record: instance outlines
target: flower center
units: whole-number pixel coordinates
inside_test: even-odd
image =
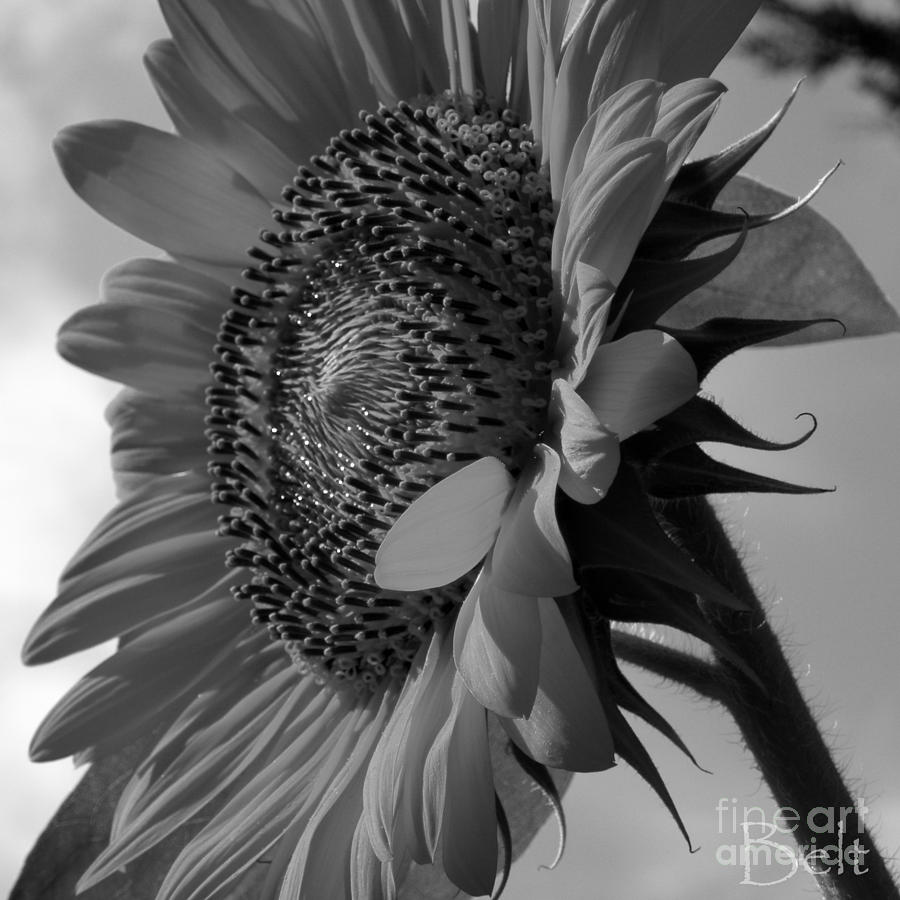
[[[406,104],[362,117],[363,127],[341,133],[283,192],[290,207],[273,213],[283,230],[260,235],[268,249],[251,251],[258,263],[244,275],[263,284],[259,295],[237,289],[220,331],[208,419],[216,500],[231,507],[220,530],[241,540],[228,562],[249,569],[250,580],[237,591],[302,670],[364,690],[392,675],[403,675],[434,620],[451,612],[463,599],[472,579],[415,594],[383,590],[373,580],[375,550],[394,521],[424,491],[463,465],[486,455],[500,458],[514,474],[523,466],[545,422],[552,344],[550,254],[553,216],[548,182],[528,128],[510,111],[481,100],[444,95],[416,108]]]

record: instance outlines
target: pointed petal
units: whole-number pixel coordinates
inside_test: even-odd
[[[468,572],[483,559],[494,541],[513,483],[505,466],[495,457],[485,457],[448,476],[413,502],[389,530],[376,554],[375,580],[382,588],[396,590],[418,590],[450,583]]]
[[[573,556],[585,578],[595,568],[623,569],[638,572],[677,586],[708,601],[721,603],[735,609],[744,609],[745,605],[716,580],[693,562],[690,556],[672,542],[659,523],[644,489],[629,466],[622,466],[603,502],[589,506],[572,502],[566,496],[560,497],[561,515],[566,524],[566,530]],[[597,534],[603,534],[602,542],[592,538]]]
[[[458,669],[469,690],[481,705],[503,716],[512,717],[527,716],[533,705],[538,683],[541,628],[536,597],[502,591],[493,585],[489,574],[482,572],[459,611],[454,633],[454,658]]]
[[[502,591],[533,596],[561,596],[577,589],[567,548],[556,519],[555,506],[556,490],[560,469],[560,461],[556,452],[544,444],[537,444],[535,448],[536,457],[523,472],[502,521],[491,558],[491,577],[493,585]]]
[[[512,739],[533,759],[545,765],[570,771],[598,771],[614,765],[612,738],[604,711],[591,680],[555,602],[542,600],[539,604],[542,632],[539,685],[534,706],[528,718],[504,719],[503,724]]]
[[[652,327],[668,311],[694,291],[702,288],[734,261],[744,244],[748,233],[746,229],[729,246],[712,254],[686,259],[662,260],[636,259],[629,269],[619,287],[620,296],[630,297],[619,327],[624,333]]]
[[[798,81],[791,93],[781,107],[770,119],[757,129],[720,151],[707,157],[686,163],[678,173],[670,188],[668,199],[711,208],[722,189],[738,174],[772,134],[787,112],[796,96],[801,83]]]
[[[676,4],[661,4],[664,18],[662,31],[664,40],[659,78],[669,83],[683,82],[695,77],[709,75],[731,47],[760,6],[760,0],[724,0],[714,3],[704,0],[681,0]]]
[[[666,322],[679,327],[692,326],[713,316],[738,316],[746,318],[797,319],[837,318],[844,326],[849,337],[900,331],[900,318],[852,247],[833,225],[808,206],[797,205],[790,196],[739,175],[724,190],[721,203],[750,210],[795,208],[789,217],[748,234],[745,248],[719,276],[687,297],[667,315]],[[779,340],[781,345],[837,339],[843,335],[839,328],[805,330]],[[788,272],[783,265],[785,258],[793,262]]]
[[[585,375],[585,380],[577,388],[598,421],[624,440],[689,400],[698,390],[697,371],[689,353],[676,341],[660,331],[647,330],[633,333],[599,348]]]
[[[138,237],[177,256],[197,259],[207,263],[241,266],[245,248],[252,244],[261,228],[270,220],[270,205],[238,174],[203,148],[176,136],[130,122],[108,121],[73,126],[62,131],[54,145],[63,173],[75,192],[101,215]]]
[[[553,383],[553,398],[558,421],[559,447],[561,466],[559,485],[571,497],[581,503],[596,503],[605,495],[617,472],[620,460],[619,441],[616,435],[599,423],[590,408],[569,383],[559,378]]]

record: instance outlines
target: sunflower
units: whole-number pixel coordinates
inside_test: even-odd
[[[119,503],[89,537],[63,575],[60,594],[34,628],[25,649],[28,662],[44,662],[119,636],[119,649],[60,701],[34,738],[34,757],[103,760],[150,733],[152,741],[121,793],[108,845],[79,883],[85,890],[127,866],[186,824],[194,828],[159,889],[158,900],[220,897],[259,860],[267,862],[258,897],[391,897],[418,866],[432,866],[469,895],[491,893],[508,836],[488,729],[545,785],[547,767],[576,771],[605,770],[618,756],[639,769],[671,807],[667,791],[620,710],[634,711],[678,741],[618,671],[608,635],[612,620],[664,622],[711,641],[696,600],[737,603],[670,541],[655,513],[660,500],[715,490],[792,488],[715,464],[696,445],[705,438],[767,448],[697,392],[708,370],[733,349],[800,328],[802,323],[715,319],[689,331],[661,327],[659,317],[734,259],[748,230],[775,218],[712,209],[718,193],[774,128],[774,121],[715,158],[684,162],[725,88],[707,76],[754,13],[757,2],[524,2],[308,0],[161,0],[173,38],[151,46],[146,65],[177,133],[121,122],[89,123],[63,131],[56,148],[68,182],[101,215],[166,252],[164,258],[127,261],[105,277],[102,303],[76,313],[61,329],[60,350],[70,362],[125,385],[108,410]],[[732,234],[731,244],[703,257],[693,252],[707,241]]]

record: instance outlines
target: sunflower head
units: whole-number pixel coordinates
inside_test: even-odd
[[[600,771],[622,758],[642,772],[672,809],[671,798],[621,711],[635,712],[678,740],[621,674],[613,651],[611,622],[667,623],[715,644],[698,603],[738,604],[672,540],[660,511],[667,500],[719,490],[795,489],[714,463],[697,445],[707,439],[774,450],[697,392],[710,368],[739,347],[791,333],[808,323],[717,318],[677,330],[660,322],[738,256],[748,232],[781,216],[715,208],[718,194],[774,128],[774,123],[711,159],[685,162],[724,88],[707,76],[753,13],[756,3],[581,2],[360,2],[260,3],[162,0],[173,39],[151,47],[148,69],[177,129],[172,135],[129,123],[95,123],[65,131],[57,148],[69,182],[99,212],[168,253],[169,260],[132,260],[107,276],[104,303],[76,314],[61,331],[63,356],[127,386],[109,412],[120,503],[90,537],[64,574],[60,595],[34,629],[25,653],[38,662],[120,635],[120,649],[57,704],[34,740],[39,759],[77,754],[102,764],[131,748],[137,760],[120,795],[108,845],[81,881],[81,889],[131,874],[175,832],[187,835],[156,886],[158,900],[219,898],[267,865],[259,897],[388,898],[425,866],[470,895],[489,893],[511,855],[499,768],[512,758],[558,802],[548,768]]]

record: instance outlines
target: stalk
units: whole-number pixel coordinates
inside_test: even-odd
[[[838,866],[835,854],[809,856],[810,849],[838,843],[838,835],[818,833],[810,825],[823,827],[825,812],[814,813],[819,808],[835,811],[835,829],[843,810],[853,810],[855,803],[809,707],[732,542],[706,498],[666,503],[660,512],[672,535],[697,562],[746,604],[747,611],[737,612],[712,603],[702,605],[705,616],[726,644],[758,674],[762,686],[724,658],[717,656],[712,663],[628,635],[616,639],[616,653],[622,658],[642,666],[722,704],[730,712],[779,807],[796,810],[793,835],[826,900],[900,900],[900,892],[862,817],[853,812],[846,814],[842,836],[843,860]],[[781,844],[786,840],[786,833],[777,831],[770,839]]]

